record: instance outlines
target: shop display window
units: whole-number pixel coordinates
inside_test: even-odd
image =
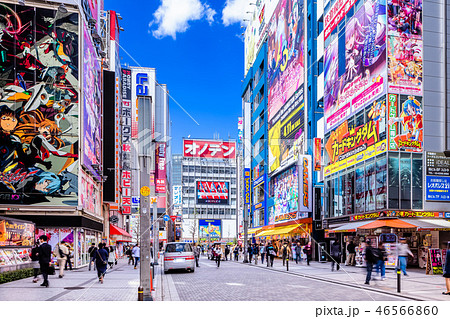
[[[412,209],[422,209],[423,203],[422,185],[423,179],[423,160],[421,154],[413,154],[412,161],[412,171],[411,169],[412,177]]]
[[[375,188],[376,182],[375,184],[376,179],[375,170],[375,165],[374,161],[371,161],[366,163],[365,174],[365,195],[366,207],[366,211],[371,211],[375,210],[375,192],[376,194]]]
[[[400,158],[400,191],[401,209],[411,209],[411,158],[410,154],[401,153]]]
[[[355,212],[358,213],[363,213],[364,211],[365,202],[364,198],[365,188],[364,181],[365,181],[364,177],[365,173],[364,166],[361,166],[356,168],[355,173],[355,204],[356,208]]]
[[[385,155],[381,157],[377,158],[376,165],[376,210],[386,209],[387,201],[387,159]]]
[[[397,153],[390,153],[388,161],[388,174],[389,198],[388,203],[390,209],[398,209],[399,207],[399,159]]]
[[[354,198],[353,194],[354,184],[354,171],[351,171],[344,175],[345,176],[344,185],[344,210],[345,210],[344,214],[354,214]]]

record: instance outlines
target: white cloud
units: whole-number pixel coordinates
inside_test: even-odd
[[[224,25],[227,26],[237,22],[242,23],[242,20],[251,16],[247,14],[247,11],[251,11],[249,4],[252,0],[227,0],[224,8],[222,11],[222,20]],[[257,0],[253,0],[254,4]]]
[[[184,32],[188,29],[190,21],[200,20],[206,18],[210,26],[214,20],[214,15],[217,13],[206,4],[204,4],[199,0],[162,0],[160,5],[153,15],[155,19],[149,23],[149,27],[150,27],[156,24],[158,26],[156,30],[151,31],[154,37],[158,38],[162,38],[166,36],[170,36],[174,39],[176,38],[176,34]]]

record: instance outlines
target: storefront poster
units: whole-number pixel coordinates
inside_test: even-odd
[[[423,148],[423,118],[422,97],[415,96],[388,94],[389,103],[388,122],[389,132],[388,137],[389,141],[388,145],[390,150],[397,150],[409,152],[422,152]],[[397,108],[397,101],[399,101],[399,105]]]
[[[388,36],[388,71],[389,91],[390,93],[418,95],[418,96],[422,95],[422,89],[423,67],[422,57],[423,45],[422,40],[410,38],[404,36],[398,37],[392,36]]]
[[[84,211],[88,213],[96,216],[101,218],[102,214],[101,199],[100,190],[98,186],[94,181],[92,177],[91,177],[82,171],[80,173],[80,185],[79,200],[82,207]]]
[[[324,16],[324,35],[325,41],[329,37],[332,32],[342,20],[357,1],[355,0],[337,0],[330,9]]]
[[[390,35],[403,37],[408,38],[422,38],[422,0],[416,0],[414,1],[388,1],[388,34]]]
[[[440,152],[431,152],[427,151],[426,154],[426,175],[433,176],[450,176],[450,158],[447,158],[444,153]]]
[[[322,156],[321,158],[322,139],[318,138],[314,138],[314,171],[319,171],[321,170]]]
[[[280,0],[269,23],[268,34],[268,121],[272,118],[301,86],[304,81],[304,24],[303,1],[297,0]]]
[[[428,257],[432,272],[433,275],[442,275],[443,273],[443,268],[441,250],[437,248],[430,248]]]
[[[450,201],[450,177],[434,176],[426,176],[426,200],[431,201]]]
[[[296,214],[298,210],[299,184],[298,171],[297,166],[294,166],[273,178],[274,198],[274,206],[273,219],[269,217],[269,224],[284,222],[284,221],[296,218]]]
[[[386,6],[384,0],[368,0],[364,4],[345,25],[345,38],[337,38],[326,47],[324,62],[324,77],[325,83],[324,98],[325,132],[329,131],[351,115],[357,112],[366,105],[386,93]]]
[[[72,208],[78,204],[78,166],[79,132],[79,37],[78,14],[69,12],[63,14],[56,10],[1,4],[0,15],[8,20],[2,31],[0,42],[3,60],[0,77],[5,80],[0,83],[1,96],[0,101],[0,121],[1,133],[0,146],[3,151],[0,157],[0,204],[21,204]]]
[[[32,246],[34,243],[35,224],[12,219],[8,219],[0,217],[0,247],[19,246]]]
[[[199,238],[204,238],[217,239],[221,238],[221,220],[219,219],[199,219]]]

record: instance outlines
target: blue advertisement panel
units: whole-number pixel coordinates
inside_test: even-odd
[[[199,237],[202,238],[208,238],[213,239],[213,238],[217,239],[222,237],[221,234],[221,220],[219,219],[199,219]]]
[[[450,177],[432,176],[426,176],[426,200],[435,201],[450,201]]]

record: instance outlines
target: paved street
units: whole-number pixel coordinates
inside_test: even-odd
[[[375,301],[450,300],[450,297],[441,294],[444,288],[443,276],[426,276],[423,270],[409,269],[409,277],[402,277],[402,292],[399,296],[396,292],[396,274],[391,270],[387,270],[387,281],[372,281],[370,286],[364,285],[365,269],[345,266],[339,271],[330,272],[330,263],[323,263],[312,262],[308,268],[305,263],[298,265],[291,262],[289,273],[287,273],[280,260],[275,260],[274,267],[269,269],[264,264],[252,265],[229,261],[222,262],[219,269],[214,262],[202,257],[199,268],[193,273],[177,271],[165,275],[158,266],[155,272],[153,299],[157,301],[322,301]],[[136,301],[139,282],[139,269],[135,270],[123,258],[113,269],[108,271],[104,284],[99,284],[95,271],[88,271],[87,267],[72,271],[67,271],[65,277],[60,279],[56,275],[50,277],[50,288],[39,287],[39,283],[32,283],[32,277],[0,285],[0,301]]]

